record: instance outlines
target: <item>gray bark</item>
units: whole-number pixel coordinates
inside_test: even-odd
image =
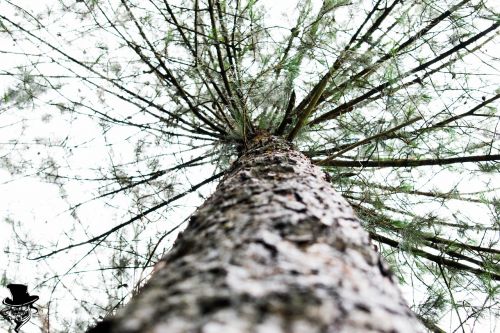
[[[95,332],[131,333],[140,332],[171,333],[182,332],[223,333],[258,332],[267,333],[292,332],[418,332],[421,325],[405,303],[388,267],[371,245],[368,234],[362,228],[352,209],[344,199],[331,188],[324,173],[306,157],[278,138],[262,136],[253,140],[248,149],[231,167],[213,194],[196,212],[170,252],[159,262],[151,279],[139,294],[115,316],[97,326]]]

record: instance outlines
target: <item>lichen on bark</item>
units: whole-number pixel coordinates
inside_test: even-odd
[[[419,323],[404,301],[386,265],[371,245],[367,232],[362,229],[360,222],[347,202],[331,188],[323,172],[283,139],[270,136],[258,136],[251,141],[243,154],[230,168],[213,194],[192,216],[188,227],[179,237],[173,248],[158,264],[153,276],[141,292],[113,317],[97,326],[99,332],[125,333],[146,332],[204,332],[263,332],[419,332]]]

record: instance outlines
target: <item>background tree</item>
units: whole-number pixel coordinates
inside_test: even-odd
[[[5,83],[1,108],[2,130],[1,163],[14,180],[38,178],[56,186],[68,207],[58,218],[47,221],[46,234],[29,235],[26,218],[13,211],[6,221],[14,236],[7,245],[11,266],[26,254],[48,273],[37,277],[38,284],[68,290],[79,303],[86,290],[102,287],[95,300],[80,302],[83,319],[112,312],[144,282],[153,265],[166,252],[192,210],[195,192],[203,199],[256,133],[267,131],[290,141],[330,175],[332,185],[354,208],[401,283],[416,291],[407,293],[412,308],[432,331],[471,331],[482,324],[494,331],[493,317],[498,316],[499,242],[498,159],[498,36],[499,16],[493,1],[351,1],[334,0],[288,2],[281,6],[255,1],[174,1],[152,0],[145,1],[59,0],[35,8],[27,2],[4,0],[0,5],[2,74]],[[56,297],[46,304],[43,330],[85,328],[85,321],[51,324],[58,316]],[[84,275],[85,286],[75,287]],[[98,273],[89,279],[88,269]],[[13,279],[6,271],[3,280]]]

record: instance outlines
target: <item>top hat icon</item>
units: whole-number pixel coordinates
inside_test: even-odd
[[[27,291],[27,286],[20,284],[10,284],[6,286],[11,291],[12,298],[6,298],[3,300],[3,304],[16,307],[30,305],[36,302],[39,298],[39,296],[33,295],[31,297]]]

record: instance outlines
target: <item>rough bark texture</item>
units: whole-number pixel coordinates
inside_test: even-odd
[[[227,333],[254,332],[418,332],[419,323],[405,303],[386,265],[370,244],[368,235],[361,227],[351,208],[343,198],[332,189],[321,170],[310,163],[309,159],[281,140],[273,137],[261,137],[253,140],[244,155],[236,161],[219,185],[216,191],[197,211],[169,254],[158,265],[154,275],[138,296],[114,317],[100,324],[95,332],[131,333],[138,332],[174,333],[179,332]]]

